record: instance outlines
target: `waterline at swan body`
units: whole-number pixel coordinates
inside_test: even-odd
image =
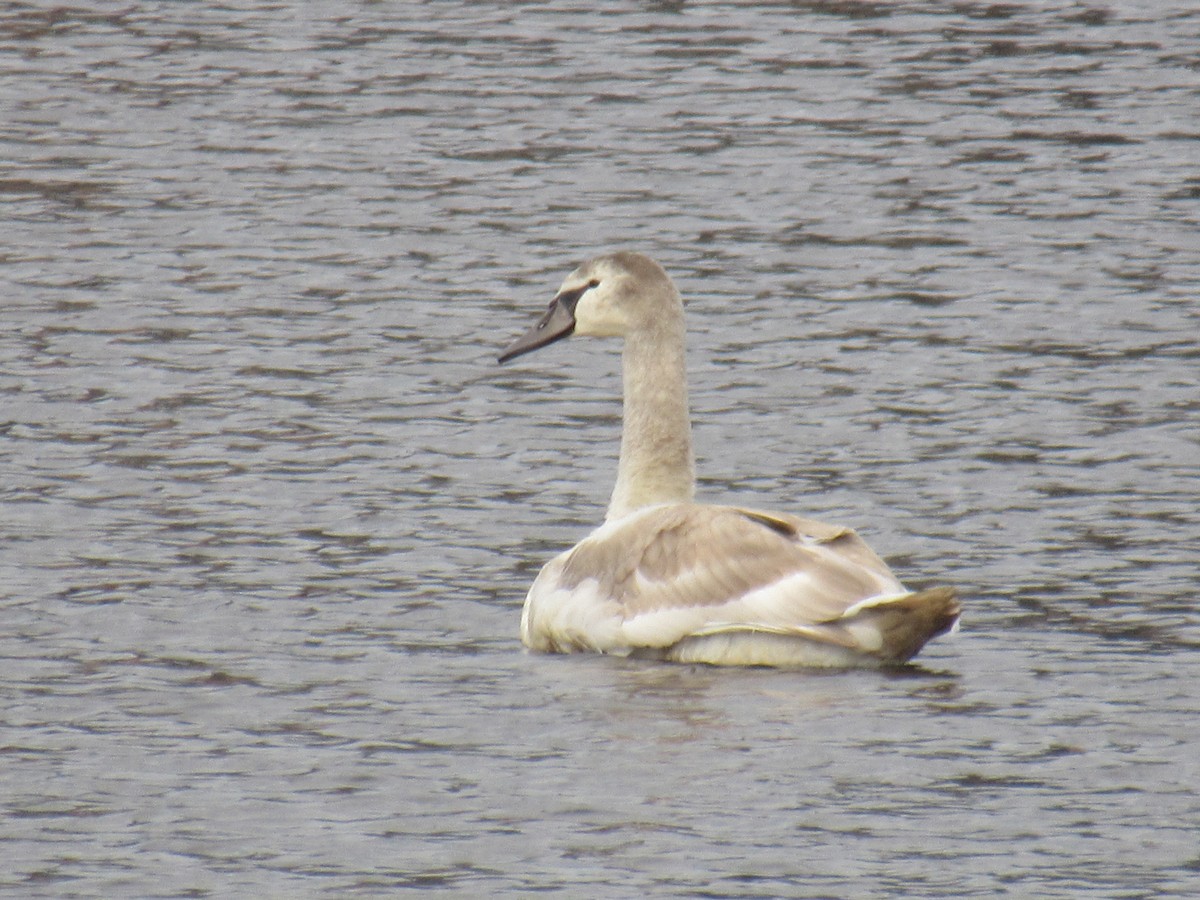
[[[618,653],[685,662],[731,665],[818,666],[874,666],[904,663],[932,638],[955,627],[961,610],[952,588],[909,592],[853,530],[790,515],[694,502],[694,473],[684,358],[685,334],[682,299],[665,270],[646,256],[625,252],[593,258],[568,276],[540,322],[504,352],[501,363],[571,335],[623,338],[624,401],[622,439],[617,479],[604,524],[570,550],[547,562],[528,592],[521,620],[521,637],[526,646],[539,651]]]

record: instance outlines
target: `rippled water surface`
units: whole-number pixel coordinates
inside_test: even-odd
[[[455,896],[706,897],[1184,897],[1200,892],[1197,558],[1200,547],[1200,306],[1200,14],[1193,3],[845,2],[0,4],[0,578],[2,890],[15,896],[353,896],[412,889]],[[962,628],[902,672],[787,673],[525,655],[515,635],[523,593],[540,563],[599,522],[614,472],[619,423],[615,354],[604,342],[569,341],[499,369],[496,350],[529,325],[575,262],[609,247],[637,247],[661,259],[689,300],[691,393],[704,496],[819,516],[857,527],[911,585],[959,584],[967,602]]]

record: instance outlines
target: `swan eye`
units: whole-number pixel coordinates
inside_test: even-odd
[[[567,310],[573,313],[576,306],[583,295],[589,290],[598,286],[600,283],[598,279],[593,279],[585,285],[581,287],[567,291],[561,292],[552,302],[566,307]]]

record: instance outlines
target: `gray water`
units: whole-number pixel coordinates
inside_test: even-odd
[[[1200,15],[1192,3],[813,2],[12,4],[0,5],[0,568],[0,891],[13,896],[355,896],[413,891],[450,896],[705,897],[1166,897],[1200,892],[1200,622],[1195,609],[1199,549]],[[659,257],[688,299],[693,415],[704,498],[818,516],[858,528],[912,587],[958,584],[966,602],[962,628],[900,672],[728,671],[601,658],[528,656],[515,637],[524,591],[541,563],[598,524],[614,474],[619,425],[617,357],[605,342],[568,341],[500,369],[497,350],[528,327],[578,260],[620,246]]]

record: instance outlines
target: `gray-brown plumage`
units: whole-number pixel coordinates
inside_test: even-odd
[[[693,503],[694,478],[686,393],[682,301],[666,273],[646,256],[623,253],[593,259],[568,276],[542,322],[508,349],[505,360],[571,334],[624,337],[624,425],[617,481],[605,525],[545,566],[529,591],[522,617],[522,640],[531,648],[556,652],[586,651],[628,653],[688,662],[776,665],[877,665],[907,661],[930,639],[954,627],[961,611],[952,588],[910,593],[853,530],[789,515]]]

